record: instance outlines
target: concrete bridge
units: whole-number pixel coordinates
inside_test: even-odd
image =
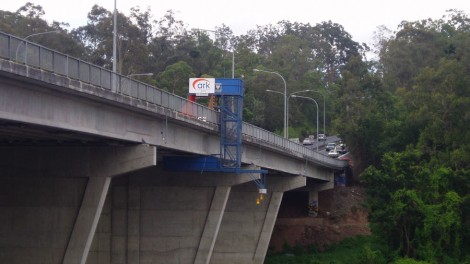
[[[266,179],[267,194],[261,195],[256,184],[263,177],[258,173],[224,173],[203,171],[181,172],[165,170],[161,163],[165,156],[213,156],[219,153],[218,113],[203,106],[101,68],[4,33],[0,34],[0,263],[106,263],[263,263],[279,207],[285,191],[301,188],[310,193],[313,200],[317,191],[333,187],[334,173],[346,168],[346,162],[330,158],[257,127],[243,122],[242,167],[252,170],[269,170]],[[183,113],[181,109],[190,107],[191,114]]]

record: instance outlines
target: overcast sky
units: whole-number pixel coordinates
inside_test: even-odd
[[[175,17],[185,23],[188,29],[197,28],[213,30],[223,24],[231,28],[235,35],[245,34],[249,29],[256,29],[257,25],[275,24],[282,20],[294,22],[314,24],[329,20],[342,25],[352,36],[354,41],[372,44],[373,35],[379,25],[384,25],[394,31],[402,20],[412,21],[430,18],[437,19],[442,17],[447,9],[455,9],[470,13],[470,0],[354,0],[321,0],[292,0],[288,1],[268,0],[237,0],[233,1],[213,0],[165,0],[117,0],[117,9],[128,15],[131,7],[138,6],[143,10],[150,6],[153,19],[159,19],[170,9],[175,12]],[[37,5],[41,5],[45,12],[45,19],[49,22],[56,21],[70,23],[70,29],[85,25],[87,21],[87,15],[93,5],[97,4],[111,11],[114,9],[114,0],[28,0]],[[3,0],[0,9],[14,12],[28,1],[9,1]]]

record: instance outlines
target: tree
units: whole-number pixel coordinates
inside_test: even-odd
[[[391,153],[384,155],[380,168],[370,167],[362,174],[362,179],[367,186],[368,198],[368,204],[370,208],[370,219],[374,233],[380,234],[389,244],[392,248],[397,249],[401,256],[418,258],[429,261],[441,262],[447,257],[461,259],[464,247],[465,228],[462,224],[465,217],[462,213],[463,203],[462,195],[452,190],[449,180],[455,172],[438,164],[431,163],[419,150],[409,148],[401,153]],[[467,179],[467,187],[469,183]]]
[[[469,244],[470,196],[468,192],[470,185],[469,125],[470,99],[469,63],[462,58],[467,58],[469,51],[470,23],[464,14],[454,11],[447,20],[426,20],[415,22],[403,22],[395,37],[383,42],[380,57],[385,91],[392,97],[389,115],[384,107],[376,116],[381,116],[379,125],[358,122],[357,136],[363,135],[367,138],[374,138],[372,134],[367,132],[378,131],[380,139],[387,143],[381,145],[384,154],[379,162],[375,162],[360,177],[367,187],[370,218],[374,233],[379,234],[401,255],[420,259],[435,263],[450,263],[468,260]],[[355,119],[363,121],[367,113],[362,112]],[[386,132],[391,127],[394,131],[396,140]],[[371,98],[383,98],[379,92]],[[348,80],[347,74],[343,74],[344,81]],[[366,150],[371,147],[366,145]],[[379,101],[385,103],[385,99]]]
[[[132,9],[131,18],[127,17],[123,14],[118,12],[117,17],[117,58],[112,58],[113,52],[113,13],[95,4],[88,15],[88,24],[72,31],[76,38],[85,44],[87,48],[91,62],[109,69],[112,69],[112,59],[117,59],[117,72],[121,73],[125,75],[133,73],[148,72],[152,70],[149,64],[149,54],[148,47],[149,31],[151,28],[149,20],[149,9],[143,13],[139,13],[140,10],[136,8]],[[132,20],[136,21],[137,25],[132,22]]]
[[[158,78],[157,86],[179,96],[183,97],[187,97],[188,91],[188,79],[194,76],[192,69],[186,62],[181,61],[169,66],[162,72],[158,74]]]
[[[73,36],[69,34],[66,28],[68,24],[55,21],[51,24],[48,24],[42,17],[44,16],[45,12],[42,7],[28,2],[23,6],[19,8],[16,12],[0,11],[0,30],[13,35],[23,38],[28,37],[28,41],[30,41],[75,57],[84,58],[85,50],[82,44],[73,38]],[[52,32],[49,34],[39,34],[37,33]]]

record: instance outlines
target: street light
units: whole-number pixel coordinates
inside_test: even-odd
[[[326,136],[325,118],[326,114],[325,109],[326,102],[325,98],[325,94],[320,93],[319,91],[311,90],[310,91],[318,93],[322,95],[323,97],[323,132],[325,135]]]
[[[32,34],[25,37],[22,42],[19,43],[17,48],[16,51],[16,56],[15,58],[17,62],[18,52],[19,48],[24,41],[25,45],[25,52],[24,58],[25,58],[24,62],[26,63],[26,58],[27,44],[26,40],[31,37],[41,35],[52,33],[60,33],[60,30],[56,30],[52,31],[49,31],[37,33]]]
[[[116,2],[117,0],[114,1],[113,21],[113,66],[112,64],[113,69],[113,73],[116,73],[117,63],[117,13]]]
[[[284,138],[287,138],[287,88],[285,78],[284,80],[283,76],[276,72],[268,71],[257,69],[253,69],[254,72],[260,72],[269,73],[277,75],[283,80],[284,84],[284,93],[278,92],[279,93],[284,95]]]
[[[302,96],[292,95],[292,97],[296,98],[300,98],[312,100],[315,103],[316,107],[316,129],[317,131],[316,136],[317,140],[316,149],[318,153],[318,126],[319,128],[318,121],[318,114],[319,110],[318,105],[315,99],[314,99],[310,97],[306,97]]]
[[[294,92],[287,96],[286,119],[286,123],[287,133],[286,137],[289,138],[289,100],[292,95],[299,93],[308,92],[313,90],[303,90],[301,91]],[[285,95],[282,92],[271,90],[267,89],[266,92],[279,93],[277,94]]]
[[[307,92],[313,91],[311,90],[304,90],[300,91],[294,92],[288,95],[287,100],[287,114],[286,121],[287,125],[286,123],[287,131],[287,138],[289,138],[289,101],[290,97],[295,97],[295,94]]]

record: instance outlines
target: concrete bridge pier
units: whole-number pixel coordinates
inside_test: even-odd
[[[303,189],[308,191],[309,216],[313,216],[314,217],[318,216],[319,212],[320,203],[319,200],[319,192],[324,190],[333,189],[334,187],[334,175],[332,175],[330,181],[319,183],[321,182],[317,182],[313,184],[307,185],[307,187]]]
[[[88,263],[209,263],[220,227],[232,186],[250,182],[254,179],[248,175],[239,175],[223,173],[193,172],[170,172],[154,167],[126,175],[113,180],[110,197],[107,201],[103,213],[110,217],[103,217],[97,231],[97,238],[93,244]],[[110,247],[104,240],[100,242],[99,237],[110,237]],[[111,262],[102,262],[108,258]]]
[[[20,146],[0,147],[0,263],[85,263],[89,252],[110,182],[112,177],[155,165],[156,161],[156,148],[141,145],[132,147],[32,147]]]
[[[260,197],[258,190],[253,183],[247,183],[233,187],[231,191],[219,233],[211,260],[209,263],[214,264],[224,263],[241,264],[262,264],[266,255],[269,243],[284,192],[290,190],[305,186],[306,182],[306,178],[301,176],[271,176],[267,175],[267,193],[258,206],[256,199]]]
[[[113,179],[112,186],[101,217],[87,263],[124,263],[128,264],[147,263],[263,263],[281,200],[283,191],[293,188],[297,188],[305,185],[305,177],[268,177],[268,193],[259,205],[255,204],[259,194],[253,179],[258,179],[260,175],[200,172],[169,172],[153,167]]]
[[[261,178],[259,174],[242,174],[195,172],[166,172],[156,166],[156,148],[144,145],[128,147],[74,147],[70,146],[38,147],[17,146],[0,148],[0,263],[48,263],[86,264],[201,263],[263,263],[284,191],[305,186],[306,178],[302,176],[267,175],[267,193],[259,205],[255,201],[260,195],[253,180]]]

